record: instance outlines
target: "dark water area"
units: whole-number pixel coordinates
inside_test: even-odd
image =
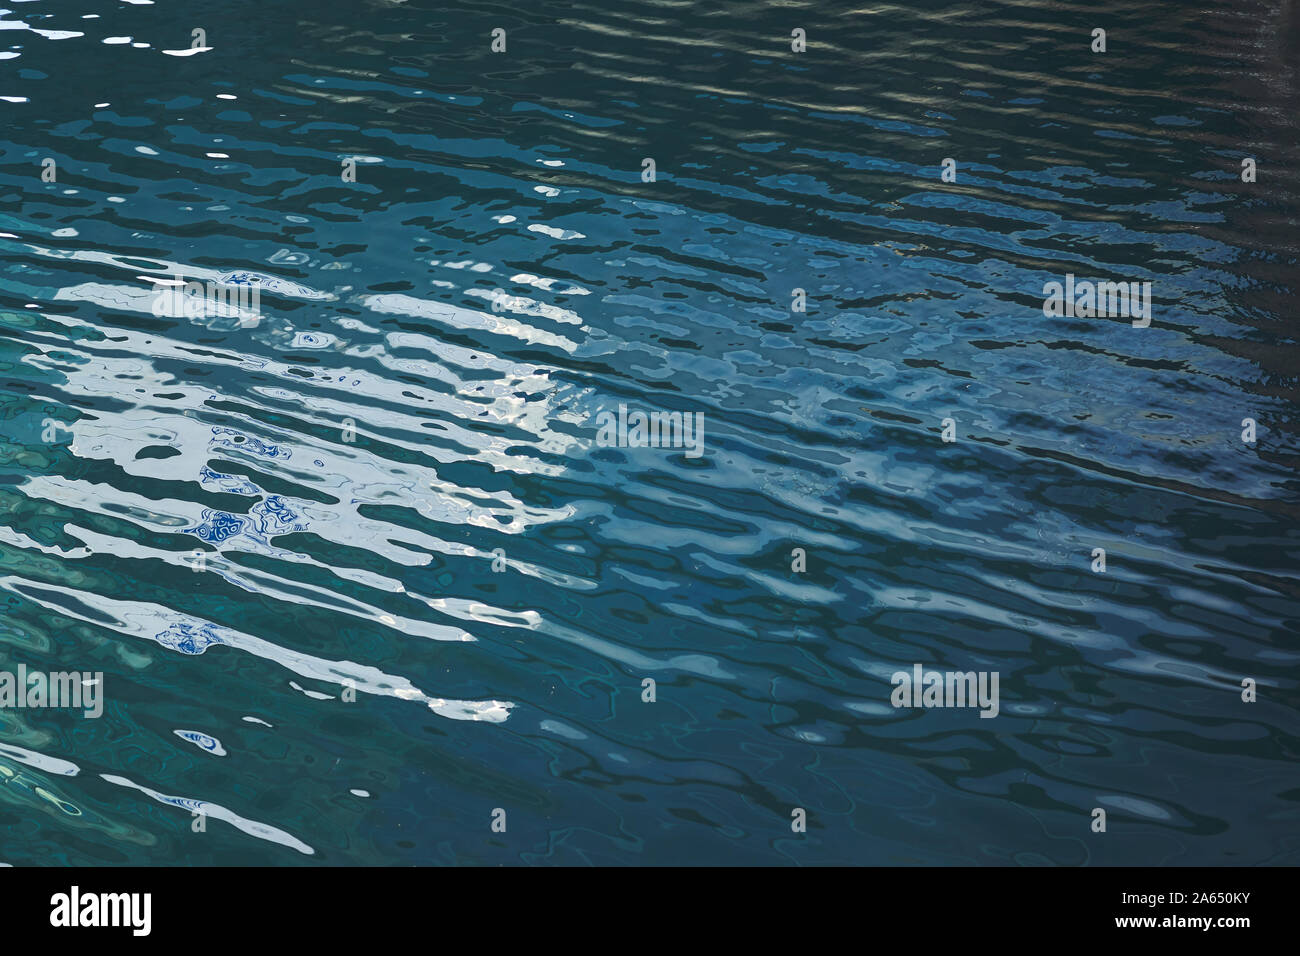
[[[1300,142],[1300,3],[1264,0],[1229,3],[552,3],[58,2],[9,2],[0,29],[0,669],[102,674],[102,716],[54,708],[0,707],[0,863],[23,865],[797,864],[1250,865],[1300,863],[1300,473],[1300,347],[1296,339]],[[999,710],[894,707],[892,675],[914,669],[998,674]],[[1150,318],[1044,314],[1048,282],[1150,282]],[[622,406],[703,422],[702,448],[623,447],[600,440],[599,417]],[[256,314],[158,309],[158,289],[184,281],[259,292]]]

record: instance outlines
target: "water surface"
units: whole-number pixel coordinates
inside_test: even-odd
[[[39,2],[0,14],[0,667],[104,672],[104,715],[0,709],[0,861],[12,864],[1277,864],[1300,860],[1297,754],[1297,216],[1300,19],[1292,2],[1174,3],[535,3],[521,9],[412,2]],[[914,666],[1000,673],[1000,715],[890,707],[890,674]],[[1151,283],[1153,323],[1043,315],[1043,285],[1066,277]],[[616,407],[704,415],[705,452],[601,446],[595,418]],[[237,275],[260,290],[259,317],[155,315],[155,278],[229,285]]]

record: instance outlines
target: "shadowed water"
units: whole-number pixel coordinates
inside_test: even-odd
[[[0,709],[0,863],[22,864],[1252,864],[1300,862],[1297,348],[1295,335],[1300,144],[1300,14],[1293,2],[1179,3],[540,3],[523,10],[412,2],[39,2],[0,16],[0,668],[103,672],[103,714]],[[893,708],[891,674],[914,667],[1000,674],[1000,711]],[[1044,284],[1067,277],[1151,283],[1151,327],[1117,317],[1044,316]],[[618,407],[704,416],[704,453],[602,445],[595,419]],[[155,279],[259,290],[257,316],[159,310]]]

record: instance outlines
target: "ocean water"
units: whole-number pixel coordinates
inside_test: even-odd
[[[1295,864],[1300,861],[1297,239],[1300,193],[1300,11],[1294,2],[711,2],[492,3],[10,2],[0,24],[0,671],[81,674],[101,696],[98,718],[67,708],[0,706],[0,863],[23,865]],[[997,674],[998,708],[895,707],[893,674],[926,671]],[[1149,282],[1151,318],[1044,314],[1049,282]],[[607,430],[619,407],[703,424],[681,447],[631,447]]]

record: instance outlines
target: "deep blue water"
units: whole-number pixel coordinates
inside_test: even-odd
[[[0,863],[49,864],[1271,864],[1299,862],[1300,352],[1295,336],[1300,188],[1300,10],[1289,0],[1200,3],[917,2],[904,5],[638,2],[499,4],[11,1],[0,37],[0,670],[102,672],[103,713],[0,708]],[[890,675],[914,667],[999,674],[1000,710],[894,708]],[[1044,284],[1066,278],[1151,284],[1151,320],[1044,315]],[[619,408],[703,416],[703,451],[602,445],[597,418]],[[260,290],[257,319],[157,312],[156,279]]]

